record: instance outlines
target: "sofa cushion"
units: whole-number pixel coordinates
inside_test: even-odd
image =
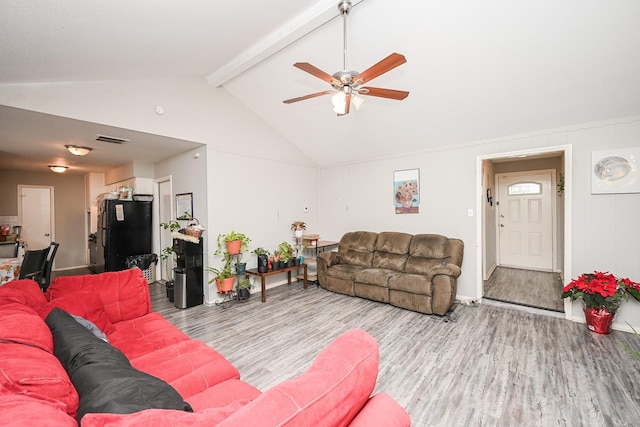
[[[391,396],[386,393],[378,393],[370,398],[362,409],[349,425],[349,427],[368,427],[374,425],[388,425],[410,427],[411,420],[408,414]]]
[[[114,324],[116,331],[108,335],[110,343],[121,351],[131,360],[162,348],[164,348],[182,341],[189,340],[189,337],[168,321],[159,313],[153,312],[138,318],[124,321]]]
[[[342,279],[353,281],[358,273],[365,269],[364,267],[356,265],[350,264],[338,264],[327,270],[327,276]]]
[[[37,310],[41,309],[48,302],[40,287],[35,281],[27,279],[15,280],[0,286],[0,306],[9,303],[16,303],[23,304]]]
[[[388,287],[389,278],[396,274],[399,274],[399,272],[394,270],[379,268],[367,268],[359,271],[355,274],[355,282],[383,287]]]
[[[389,283],[389,290],[396,290],[410,293],[432,296],[432,285],[429,277],[418,274],[402,274],[390,278]]]
[[[47,303],[43,310],[42,315],[44,319],[56,306],[66,312],[83,318],[88,320],[94,324],[103,332],[108,335],[114,332],[115,328],[105,313],[102,301],[96,290],[93,286],[88,286],[79,291],[68,293],[60,296]]]
[[[77,415],[78,405],[78,395],[66,371],[54,355],[34,346],[5,342],[1,342],[0,347],[0,383],[17,390],[22,394],[43,396],[49,399],[60,403],[66,413],[73,417]]]
[[[65,412],[65,406],[60,402],[35,394],[23,393],[19,390],[13,389],[7,389],[0,383],[0,414],[2,414],[2,427],[22,427],[27,426],[50,427],[77,427],[77,423],[76,419]]]
[[[49,329],[38,313],[33,309],[28,306],[17,303],[4,304],[0,310],[0,341],[5,342],[10,342],[37,347],[49,353],[53,354],[53,340]]]
[[[395,232],[383,232],[378,235],[375,246],[375,250],[372,263],[373,267],[380,268],[390,269],[403,272],[409,252],[410,243],[413,236],[411,234]]]
[[[195,340],[185,340],[145,354],[130,360],[132,366],[151,375],[155,376],[167,382],[178,391],[183,398],[187,399],[196,394],[204,391],[208,388],[231,379],[240,379],[240,372],[219,353],[201,341]]]
[[[131,366],[127,358],[117,349],[96,337],[65,312],[55,307],[45,320],[51,329],[55,345],[55,354],[67,371],[80,397],[78,416],[79,421],[87,413],[103,412],[116,413],[130,413],[152,408],[185,410],[191,411],[190,407],[175,390],[164,381],[137,370]]]
[[[88,287],[95,288],[103,303],[105,313],[110,322],[114,323],[137,318],[151,312],[151,305],[148,284],[141,270],[136,267],[131,269],[115,272],[109,272],[93,275],[71,276],[64,276],[56,278],[48,288],[46,294],[49,300],[52,300],[66,294],[82,290]]]
[[[372,232],[359,231],[357,232],[350,232],[345,234],[340,241],[339,246],[339,252],[341,259],[341,263],[349,264],[366,267],[371,267],[377,234]]]
[[[220,423],[219,427],[228,426],[312,426],[324,425],[329,426],[347,425],[351,421],[366,402],[374,388],[377,376],[379,354],[376,340],[363,330],[353,330],[343,334],[318,355],[308,370],[296,378],[279,384],[265,392]]]

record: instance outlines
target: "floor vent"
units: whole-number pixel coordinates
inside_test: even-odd
[[[123,144],[131,141],[128,139],[120,138],[97,134],[93,138],[93,140],[115,144]]]

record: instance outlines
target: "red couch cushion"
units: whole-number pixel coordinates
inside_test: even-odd
[[[15,303],[11,303],[2,305],[0,312],[0,341],[5,341],[37,347],[49,353],[53,354],[53,342],[50,330],[35,310],[26,305]]]
[[[82,290],[65,294],[54,299],[46,304],[42,312],[42,317],[46,318],[51,311],[56,307],[61,309],[70,314],[76,315],[88,320],[95,324],[101,331],[108,335],[109,334],[115,332],[115,328],[106,315],[102,301],[94,287],[90,286]]]
[[[368,427],[376,425],[402,427],[411,427],[411,420],[407,412],[389,395],[385,393],[378,393],[369,399],[365,405],[349,425],[349,427]]]
[[[109,342],[125,354],[129,360],[133,359],[154,351],[188,339],[190,338],[165,319],[161,314],[153,312],[135,319],[123,321],[114,324],[116,331],[108,334]]]
[[[0,286],[0,306],[9,303],[16,303],[23,304],[37,310],[41,309],[47,302],[46,298],[38,284],[32,280],[25,279],[23,280],[17,280],[9,282],[2,286]]]
[[[65,370],[55,356],[37,347],[12,343],[1,343],[0,348],[0,380],[5,387],[19,390],[24,394],[35,394],[47,397],[63,404],[66,412],[74,418],[77,413],[79,401],[78,395]]]
[[[141,270],[137,268],[115,272],[108,272],[96,275],[64,276],[56,278],[47,289],[46,295],[50,301],[63,295],[90,287],[95,287],[103,303],[105,312],[109,320],[114,323],[137,318],[151,312],[151,305],[148,284]]]
[[[64,406],[58,402],[54,401],[21,394],[15,394],[3,395],[0,390],[0,412],[2,419],[1,423],[3,427],[22,427],[27,426],[50,427],[77,427],[77,421],[71,416],[64,411]]]
[[[333,343],[317,356],[310,368],[300,376],[277,385],[264,393],[221,422],[218,426],[274,426],[278,425],[297,426],[313,426],[317,425],[338,426],[347,426],[363,406],[373,391],[377,377],[379,353],[376,340],[363,330],[352,330],[341,335]]]
[[[239,379],[240,375],[237,369],[219,353],[202,342],[197,340],[185,340],[143,355],[130,360],[133,367],[164,380],[177,390],[183,398],[187,399],[196,394],[201,392],[214,385],[230,379]]]

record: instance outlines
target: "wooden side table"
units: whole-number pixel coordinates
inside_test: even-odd
[[[266,278],[273,275],[284,273],[286,272],[287,274],[288,285],[291,285],[291,272],[296,270],[296,273],[299,269],[303,269],[303,279],[304,289],[308,289],[307,271],[307,267],[306,263],[301,265],[296,265],[291,267],[287,267],[275,270],[270,269],[264,273],[259,272],[257,268],[247,269],[246,272],[249,275],[259,276],[261,279],[262,301],[263,303],[266,302]]]

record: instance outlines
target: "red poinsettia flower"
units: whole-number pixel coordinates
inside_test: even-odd
[[[566,285],[563,290],[563,298],[569,297],[573,302],[577,299],[582,298],[587,308],[604,308],[613,313],[617,310],[623,300],[627,300],[630,294],[635,299],[640,301],[640,284],[632,281],[627,278],[619,278],[607,272],[596,272],[589,274],[583,274]]]

